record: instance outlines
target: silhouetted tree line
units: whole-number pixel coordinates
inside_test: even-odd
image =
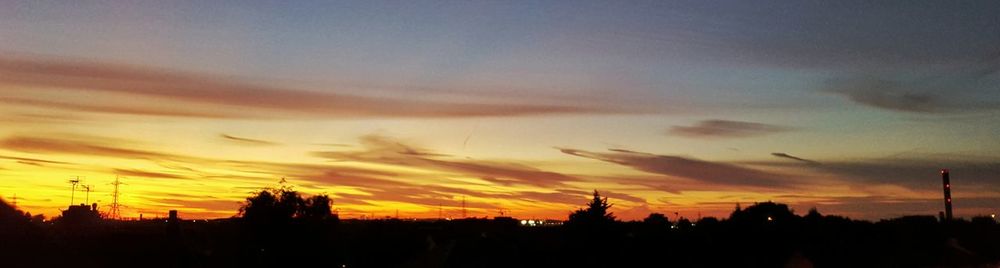
[[[597,192],[583,208],[570,212],[566,225],[553,227],[525,227],[512,220],[467,219],[447,221],[366,220],[338,220],[332,212],[332,201],[325,195],[304,196],[288,187],[257,191],[247,198],[236,217],[209,221],[181,221],[176,231],[169,231],[164,220],[107,221],[85,228],[65,228],[65,224],[42,223],[0,201],[0,266],[5,267],[995,267],[1000,262],[1000,226],[990,217],[942,222],[932,216],[910,216],[876,222],[860,221],[838,216],[824,215],[814,208],[800,217],[785,204],[764,202],[734,209],[728,218],[672,219],[663,214],[653,213],[641,221],[619,221],[609,210],[614,204]]]

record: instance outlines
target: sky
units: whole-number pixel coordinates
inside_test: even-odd
[[[918,214],[936,215],[942,208],[940,168],[951,169],[955,212],[958,217],[993,214],[1000,205],[1000,1],[462,1],[0,1],[0,197],[31,213],[55,216],[70,203],[97,202],[104,211],[111,202],[112,183],[118,176],[123,217],[160,216],[175,208],[185,218],[233,217],[244,198],[265,187],[289,186],[307,195],[328,194],[342,218],[373,217],[461,217],[463,200],[467,217],[562,218],[586,203],[594,190],[609,198],[616,216],[629,221],[655,212],[674,217],[727,216],[736,205],[767,201],[787,203],[800,214],[813,207],[824,213],[871,220]],[[89,194],[67,182],[76,177],[93,189]]]

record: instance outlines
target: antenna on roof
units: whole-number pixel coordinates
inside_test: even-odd
[[[75,202],[75,189],[78,183],[79,184],[80,183],[80,179],[78,175],[75,179],[72,179],[68,181],[72,185],[71,196],[71,201],[70,206],[73,206]]]
[[[92,185],[81,185],[81,187],[85,189],[86,195],[85,204],[89,204],[89,194],[91,191]]]

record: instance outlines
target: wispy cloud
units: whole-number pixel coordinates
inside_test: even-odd
[[[737,121],[714,119],[716,120],[707,120],[701,121],[692,126],[675,126],[670,129],[669,133],[675,135],[694,138],[733,138],[759,136],[793,130],[792,128],[774,125],[760,123]]]
[[[227,134],[220,134],[220,137],[228,141],[231,141],[239,144],[250,145],[264,146],[279,145],[279,143],[264,140],[247,138],[234,136]]]

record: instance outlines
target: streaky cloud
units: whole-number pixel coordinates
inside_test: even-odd
[[[443,172],[455,173],[479,178],[486,181],[502,185],[529,185],[545,187],[560,186],[567,182],[580,180],[579,178],[559,173],[546,171],[522,164],[509,162],[482,160],[461,160],[448,158],[445,154],[434,153],[405,144],[380,135],[369,135],[362,138],[363,150],[343,151],[321,151],[313,152],[312,155],[333,160],[386,164],[421,168]]]
[[[176,155],[136,149],[123,148],[115,146],[97,143],[89,141],[83,141],[37,137],[12,136],[0,141],[0,147],[5,149],[24,152],[37,153],[71,154],[84,155],[89,155],[109,157],[124,158],[161,159],[167,159],[176,158]]]
[[[986,155],[964,154],[948,154],[908,152],[885,157],[868,157],[845,159],[824,159],[815,164],[803,164],[786,161],[745,161],[739,163],[754,166],[776,168],[813,176],[830,176],[833,180],[829,182],[852,187],[863,191],[874,186],[896,186],[918,192],[937,192],[941,188],[939,169],[946,168],[951,170],[956,189],[971,191],[989,191],[1000,194],[1000,187],[995,182],[995,174],[1000,174],[1000,159]]]
[[[437,118],[499,116],[520,116],[562,114],[612,114],[645,112],[629,108],[586,106],[572,103],[552,104],[524,104],[529,101],[505,102],[483,98],[459,102],[377,97],[343,93],[335,90],[307,90],[277,87],[229,78],[132,66],[80,61],[55,60],[39,58],[22,58],[0,57],[0,84],[32,86],[39,90],[50,88],[80,92],[96,92],[174,101],[201,105],[196,109],[188,106],[184,109],[161,107],[155,110],[138,107],[123,106],[119,103],[83,102],[57,102],[40,100],[23,96],[31,93],[14,87],[0,87],[0,92],[21,96],[7,101],[28,99],[21,104],[73,110],[122,114],[223,118],[231,117],[296,118],[348,118],[371,117]]]
[[[996,174],[1000,174],[1000,160],[969,156],[928,156],[912,155],[907,157],[887,158],[877,158],[835,161],[824,161],[822,165],[810,165],[809,168],[821,173],[838,175],[841,180],[861,186],[883,184],[900,186],[915,190],[933,192],[940,188],[940,179],[938,171],[943,168],[952,169],[953,181],[956,190],[984,190],[1000,192],[1000,187],[995,182]]]
[[[188,179],[185,177],[180,175],[167,173],[156,172],[146,171],[135,169],[114,169],[113,173],[120,175],[127,176],[141,177],[148,178],[176,179]]]
[[[103,104],[85,103],[75,103],[67,101],[57,101],[26,98],[4,97],[0,97],[0,103],[11,105],[16,105],[40,107],[71,111],[94,112],[99,113],[122,114],[146,116],[159,116],[182,117],[205,118],[223,119],[230,118],[244,118],[249,117],[234,113],[222,111],[206,111],[171,109],[160,107],[154,107],[149,105],[139,106],[121,103],[107,103]]]
[[[727,163],[713,162],[677,156],[661,155],[612,148],[611,153],[602,153],[566,148],[556,148],[565,154],[617,164],[650,173],[682,178],[698,182],[720,186],[754,187],[773,188],[784,188],[791,187],[792,183],[780,179],[780,175]]]
[[[739,121],[712,119],[714,120],[703,120],[692,126],[673,126],[668,132],[674,135],[693,138],[735,138],[759,136],[788,131],[792,130],[792,128],[774,125],[760,123]]]
[[[788,153],[774,152],[776,153],[771,153],[771,155],[776,157],[793,160],[806,163],[809,164],[819,164],[819,162],[787,154]]]
[[[902,82],[872,78],[862,78],[848,81],[835,81],[836,88],[827,90],[827,92],[838,94],[853,102],[864,105],[889,110],[916,113],[944,113],[953,108],[952,105],[946,103],[943,97],[934,93],[922,92],[910,89],[906,89]]]
[[[220,134],[219,136],[225,140],[234,142],[239,144],[250,145],[265,146],[280,145],[279,143],[270,141],[235,136],[227,134]]]
[[[48,160],[36,158],[20,157],[12,156],[0,155],[0,159],[11,160],[13,160],[19,162],[44,163],[42,164],[71,164],[71,163],[59,161]]]
[[[918,114],[929,114],[934,115],[1000,111],[1000,99],[996,93],[1000,88],[1000,78],[997,74],[1000,69],[1000,56],[994,56],[984,61],[932,74],[914,77],[910,76],[875,76],[867,75],[832,79],[827,82],[828,86],[823,91],[841,96],[855,103],[867,106],[886,110]]]

